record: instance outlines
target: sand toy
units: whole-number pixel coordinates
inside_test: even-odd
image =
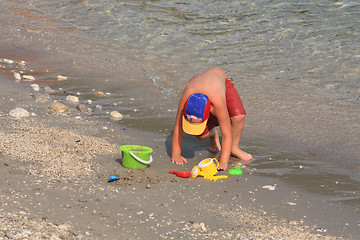
[[[194,178],[196,178],[198,176],[203,176],[204,178],[204,179],[208,180],[215,181],[219,179],[224,179],[229,177],[227,175],[223,175],[215,176],[208,173],[205,173],[201,171],[199,166],[197,165],[195,166],[194,166],[191,172],[191,176]]]
[[[241,175],[242,173],[242,171],[240,167],[234,167],[233,169],[229,169],[228,172],[229,174],[236,175]]]
[[[219,165],[219,163],[216,158],[207,158],[203,160],[198,164],[198,165],[201,171],[202,172],[206,175],[211,175],[213,176],[218,172],[217,169]]]
[[[122,152],[122,165],[127,168],[136,169],[147,168],[149,165],[153,160],[152,156],[150,155],[153,151],[153,149],[149,147],[145,146],[135,145],[124,145],[119,148]]]
[[[119,180],[121,178],[114,176],[110,176],[108,182],[111,182]]]
[[[170,174],[175,174],[179,177],[184,178],[189,178],[191,176],[191,172],[174,171],[169,171]]]

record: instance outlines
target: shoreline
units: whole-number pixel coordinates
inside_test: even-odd
[[[273,192],[262,188],[270,179],[252,175],[250,169],[244,168],[244,175],[215,182],[211,182],[201,179],[182,179],[169,174],[169,170],[189,171],[193,164],[178,166],[172,165],[166,153],[166,135],[149,133],[122,127],[109,121],[96,121],[91,117],[76,110],[76,105],[69,104],[70,113],[54,113],[48,109],[49,102],[38,104],[30,94],[33,90],[26,84],[12,82],[9,75],[1,75],[1,90],[4,94],[1,103],[1,155],[1,197],[2,201],[0,238],[40,238],[44,237],[78,239],[108,239],[118,236],[134,239],[152,236],[156,238],[180,238],[193,239],[197,238],[222,239],[234,238],[243,239],[255,238],[296,239],[343,239],[339,237],[331,236],[323,226],[307,225],[307,219],[299,219],[301,212],[297,220],[292,219],[296,208],[306,207],[306,198],[302,199],[300,191],[295,192],[275,178],[269,183],[278,189]],[[120,154],[118,146],[131,143],[151,146],[154,150],[154,163],[145,170],[129,170],[122,167],[119,162]],[[7,114],[13,107],[23,107],[35,114],[28,118],[14,119]],[[121,181],[107,184],[107,178],[113,174],[121,176]],[[193,163],[209,154],[205,151],[196,152]],[[292,205],[294,199],[300,199],[296,205]],[[272,203],[279,203],[278,208],[273,208]],[[279,217],[278,213],[285,215],[290,219]],[[282,197],[289,198],[285,202]]]

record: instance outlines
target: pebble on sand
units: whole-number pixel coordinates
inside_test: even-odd
[[[45,92],[48,93],[55,93],[55,90],[48,86],[45,86],[44,89]]]
[[[50,98],[49,94],[45,93],[36,93],[32,95],[34,98],[36,102],[43,103],[51,101],[51,96]]]
[[[9,59],[3,59],[3,62],[8,64],[12,64],[15,62],[13,60]]]
[[[32,87],[34,91],[40,91],[40,88],[38,84],[31,84],[31,88]]]
[[[80,112],[90,114],[92,113],[92,109],[87,107],[87,106],[83,104],[79,104],[77,107],[77,108]]]
[[[35,79],[35,77],[31,75],[23,75],[24,80],[30,81],[34,81]]]
[[[20,73],[14,72],[14,76],[13,74],[14,79],[19,80],[21,80],[21,76]]]
[[[111,119],[112,118],[116,120],[122,120],[123,116],[122,114],[117,111],[114,111],[110,112]]]
[[[48,107],[52,110],[56,112],[62,113],[65,112],[69,111],[69,109],[65,104],[58,102],[54,102]]]
[[[16,64],[20,66],[25,66],[26,65],[26,61],[24,60],[20,60],[22,61],[17,61]]]
[[[98,96],[103,96],[104,94],[104,92],[100,91],[99,91],[94,94]]]
[[[79,98],[75,96],[69,95],[66,97],[66,100],[69,102],[75,103],[79,103]]]
[[[17,107],[17,108],[10,110],[9,115],[16,118],[25,118],[30,116],[29,112],[25,109]]]
[[[57,76],[58,80],[67,80],[68,78],[68,77],[60,75]]]

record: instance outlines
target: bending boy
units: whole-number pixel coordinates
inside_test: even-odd
[[[248,161],[252,159],[252,155],[240,149],[239,144],[244,125],[246,113],[241,100],[232,82],[228,80],[224,71],[218,68],[215,68],[196,75],[190,79],[184,90],[179,103],[173,135],[172,142],[172,162],[178,164],[183,164],[188,161],[181,155],[181,149],[183,133],[194,135],[201,140],[210,138],[210,142],[209,151],[214,153],[221,151],[221,153],[218,170],[226,170],[230,155],[237,157],[241,160]],[[220,145],[219,135],[215,128],[216,126],[220,126],[222,137],[222,142]]]

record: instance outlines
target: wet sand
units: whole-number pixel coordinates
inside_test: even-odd
[[[0,238],[21,239],[111,239],[115,238],[132,239],[316,239],[347,239],[356,238],[357,221],[339,224],[339,219],[329,220],[331,216],[336,216],[340,208],[332,208],[316,197],[292,188],[277,179],[264,178],[252,174],[252,168],[243,165],[243,174],[214,182],[198,178],[180,178],[167,172],[171,170],[188,171],[203,158],[212,156],[206,151],[196,151],[189,145],[184,146],[185,153],[195,156],[187,165],[177,166],[171,163],[167,151],[169,147],[169,136],[131,129],[120,125],[105,117],[100,120],[78,110],[77,105],[63,101],[71,110],[64,113],[56,113],[48,108],[53,100],[58,100],[56,94],[51,96],[50,102],[36,102],[34,97],[36,93],[29,83],[14,81],[11,72],[4,68],[0,77],[2,97],[0,103],[0,146],[1,184]],[[149,168],[140,170],[126,169],[121,164],[121,154],[118,147],[126,144],[136,144],[149,146],[154,149],[153,157],[154,161]],[[16,107],[23,107],[31,113],[30,117],[17,119],[9,116],[9,112]],[[108,183],[108,178],[113,175],[120,177],[119,181]],[[276,187],[273,192],[267,186]],[[342,214],[349,210],[343,208]],[[40,85],[42,93],[44,85]]]

